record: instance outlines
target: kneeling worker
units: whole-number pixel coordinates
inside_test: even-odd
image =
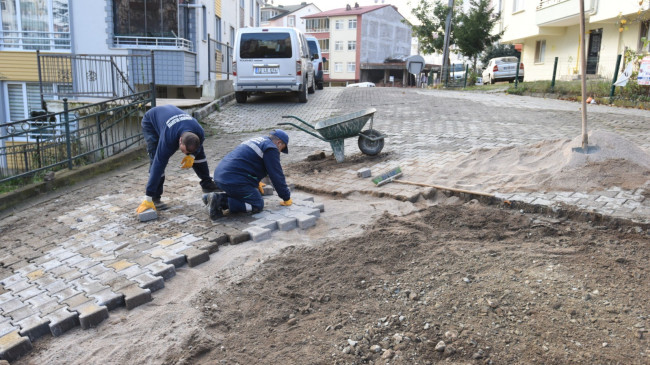
[[[186,155],[179,166],[183,169],[193,168],[196,175],[201,179],[200,184],[204,193],[212,192],[220,190],[210,176],[207,160],[202,145],[205,138],[203,129],[196,119],[173,105],[166,105],[152,108],[145,113],[142,122],[142,127],[144,138],[147,144],[147,150],[150,160],[149,178],[146,187],[146,197],[137,209],[137,214],[149,209],[164,209],[161,199],[165,177],[164,172],[170,158],[179,149]]]
[[[244,212],[253,213],[260,212],[265,205],[262,196],[264,184],[260,181],[268,175],[279,196],[284,201],[279,204],[286,206],[291,206],[292,202],[280,161],[280,151],[288,153],[289,136],[282,129],[276,129],[267,136],[249,139],[238,146],[221,160],[214,172],[214,182],[226,193],[213,193],[206,195],[204,201],[208,206],[210,217],[214,219],[224,216],[222,210],[229,209],[230,213]]]

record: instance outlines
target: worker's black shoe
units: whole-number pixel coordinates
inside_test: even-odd
[[[203,193],[220,192],[222,191],[216,184],[213,180],[208,180],[206,179],[205,181],[201,181],[200,185],[201,185]]]
[[[204,195],[204,202],[207,200],[207,205],[209,216],[213,220],[223,217],[222,207],[224,199],[227,199],[223,193],[216,193],[211,193]],[[206,195],[207,199],[205,199]]]
[[[162,202],[160,197],[154,197],[152,200],[154,204],[154,205],[158,211],[163,211],[169,209],[169,206],[165,203]]]

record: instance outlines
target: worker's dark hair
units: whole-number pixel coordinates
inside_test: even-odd
[[[195,134],[190,132],[186,132],[182,134],[181,139],[182,144],[185,145],[186,148],[189,153],[193,153],[198,149],[200,145],[200,141],[199,137]]]

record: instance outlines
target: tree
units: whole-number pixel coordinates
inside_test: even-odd
[[[488,46],[484,53],[482,54],[480,59],[483,65],[487,65],[490,59],[500,57],[511,56],[520,57],[520,52],[515,49],[514,45],[510,44],[494,44],[489,46]]]
[[[420,25],[411,25],[413,35],[417,37],[420,47],[421,52],[427,54],[442,53],[444,46],[444,40],[445,22],[449,7],[437,1],[433,5],[426,0],[420,0],[419,4],[412,10],[412,13],[420,23]],[[462,0],[455,0],[452,22],[452,28],[449,41],[450,46],[454,44],[454,24],[458,23],[458,17],[462,12]]]
[[[499,19],[500,14],[494,12],[489,0],[470,0],[470,8],[468,13],[462,13],[457,17],[458,22],[454,29],[455,44],[457,47],[457,52],[473,60],[473,67],[475,71],[478,57],[486,48],[499,40],[503,34],[503,31],[495,34],[491,33]]]

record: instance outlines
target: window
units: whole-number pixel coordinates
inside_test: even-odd
[[[219,16],[215,16],[215,35],[216,33],[215,39],[219,42],[221,42],[222,38],[221,31],[222,23],[221,25],[221,20]]]
[[[356,63],[354,62],[348,62],[347,65],[347,72],[355,72]]]
[[[245,7],[245,0],[240,0],[240,8],[244,9]]]
[[[160,37],[175,37],[179,33],[178,12],[178,7],[175,0],[149,0],[145,1],[129,0],[113,0],[114,27],[114,34],[119,36]]]
[[[536,42],[535,57],[535,63],[542,63],[544,62],[545,50],[545,40],[541,40]]]
[[[351,19],[349,20],[348,21],[348,29],[356,29],[357,27],[357,20],[355,19]]]
[[[356,41],[348,41],[347,44],[348,47],[346,48],[350,51],[352,51],[356,50]]]
[[[342,62],[335,62],[334,65],[334,71],[337,72],[343,72],[343,66]]]
[[[295,16],[288,16],[287,19],[287,26],[290,27],[295,27]]]
[[[289,33],[284,33],[261,32],[257,33],[245,33],[241,34],[240,45],[240,58],[244,59],[261,58],[292,58],[292,53],[291,38]],[[302,53],[308,52],[305,48]],[[303,47],[304,48],[304,39],[302,39]]]
[[[343,50],[343,46],[344,42],[342,41],[335,41],[335,50],[337,51],[341,51]]]
[[[329,31],[329,19],[325,18],[322,18],[318,19],[306,19],[306,28],[307,32],[318,32]]]
[[[43,50],[70,49],[70,33],[68,0],[1,0],[2,7],[0,13],[0,23],[2,27],[3,35],[0,39],[0,48],[9,48],[29,50]]]
[[[329,39],[320,39],[318,40],[321,50],[321,52],[329,52]]]
[[[524,9],[524,1],[526,0],[513,0],[513,13],[516,12],[523,11]]]
[[[344,27],[344,21],[342,20],[336,20],[335,23],[335,29],[338,30],[342,30]]]

